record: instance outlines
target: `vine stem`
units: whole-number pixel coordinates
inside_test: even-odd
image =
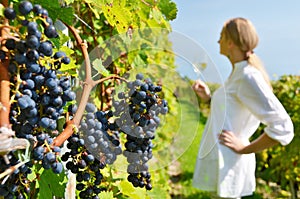
[[[68,121],[66,127],[61,134],[56,137],[53,142],[52,146],[60,146],[74,133],[75,129],[78,129],[80,122],[85,110],[86,105],[88,102],[90,94],[92,90],[97,84],[101,83],[110,79],[121,79],[125,81],[127,80],[117,75],[113,75],[94,81],[92,78],[91,69],[91,65],[86,43],[82,40],[80,36],[74,27],[69,25],[65,24],[72,33],[74,36],[78,46],[80,46],[84,59],[85,69],[85,79],[83,87],[83,91],[81,95],[80,104],[79,102],[78,108],[72,120]]]
[[[0,63],[0,127],[2,127],[11,128],[11,127],[9,119],[10,107],[10,79],[8,69],[9,62],[9,58],[5,56],[5,59],[1,60]],[[8,37],[9,35],[10,30],[8,26],[8,21],[6,18],[3,23],[4,26],[0,29],[1,39],[4,38]],[[4,7],[8,7],[8,0],[3,0],[2,3]],[[4,46],[2,46],[2,50],[6,50]]]

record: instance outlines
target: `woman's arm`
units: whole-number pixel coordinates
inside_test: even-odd
[[[265,133],[264,133],[257,138],[257,139],[253,141],[248,145],[243,145],[240,139],[236,137],[234,133],[230,131],[224,130],[223,130],[221,134],[219,136],[220,143],[230,148],[237,153],[241,154],[245,154],[254,153],[258,152],[270,147],[274,146],[279,143],[279,142],[271,138]]]

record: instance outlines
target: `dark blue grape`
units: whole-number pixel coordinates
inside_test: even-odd
[[[42,6],[38,4],[35,4],[33,7],[32,11],[33,9],[33,11],[36,15],[40,15],[42,12]]]
[[[47,79],[45,83],[48,88],[52,90],[56,87],[57,87],[57,82],[54,78],[50,78],[48,79]]]
[[[136,75],[136,79],[142,80],[144,78],[143,74],[140,73]]]
[[[29,50],[26,54],[27,59],[30,61],[37,61],[39,58],[39,53],[35,50]]]
[[[34,35],[38,30],[38,24],[35,22],[29,22],[27,26],[27,32],[32,35]]]
[[[53,57],[54,59],[58,59],[61,58],[66,57],[66,54],[64,52],[60,51],[59,51],[55,53]]]
[[[44,80],[45,80],[44,76],[40,75],[38,75],[34,77],[34,79],[35,83],[38,88],[42,86],[44,84]]]
[[[40,126],[44,128],[48,128],[50,125],[50,119],[48,117],[45,117],[41,118],[41,119],[39,123]]]
[[[32,79],[28,79],[25,81],[24,88],[27,88],[33,90],[35,86],[35,84],[33,80]]]
[[[34,35],[30,35],[27,39],[26,41],[26,45],[30,48],[33,49],[37,49],[39,47],[40,43],[38,37]]]
[[[25,53],[16,53],[15,56],[15,61],[19,64],[25,64],[27,60],[26,55]]]
[[[54,153],[50,152],[48,152],[45,156],[45,157],[48,162],[52,163],[56,161],[56,157]]]
[[[52,25],[50,25],[46,27],[44,31],[44,34],[49,38],[54,38],[58,37],[58,34],[54,26]]]
[[[22,97],[17,100],[18,106],[22,109],[26,109],[29,105],[27,99],[23,97]]]
[[[62,63],[67,64],[69,64],[71,60],[70,59],[69,57],[63,57],[62,59]]]
[[[41,69],[39,64],[33,63],[29,63],[27,64],[26,64],[28,71],[30,71],[32,73],[39,73]]]
[[[32,32],[32,33],[28,35],[33,35],[36,36],[40,41],[42,34],[38,29],[36,32]]]
[[[44,156],[44,152],[45,150],[43,146],[39,146],[35,148],[34,148],[33,152],[33,156],[34,156],[36,160],[42,160]]]
[[[7,19],[12,20],[16,18],[16,13],[14,9],[9,7],[7,7],[6,9],[5,7],[4,14],[4,15]]]
[[[59,96],[58,96],[52,100],[54,101],[52,102],[55,107],[58,107],[62,106],[63,102],[62,98]]]
[[[22,40],[16,43],[16,46],[15,46],[19,53],[25,53],[27,49],[26,48],[26,41]]]
[[[72,113],[70,114],[75,114],[77,110],[77,108],[78,108],[76,104],[71,104],[73,105],[69,105],[68,108],[68,112]]]
[[[17,67],[15,63],[11,62],[10,63],[8,67],[9,72],[13,74],[17,72]]]
[[[74,91],[70,90],[65,90],[63,95],[63,99],[66,101],[72,101],[76,99],[76,95]]]
[[[7,39],[5,43],[5,47],[9,50],[14,50],[16,46],[16,43],[14,39]]]
[[[48,17],[48,11],[46,9],[42,8],[41,13],[42,16],[44,17]]]
[[[56,87],[51,91],[51,95],[56,96],[63,94],[63,90],[62,87],[58,86]]]
[[[19,4],[18,9],[19,7],[19,12],[23,15],[27,15],[33,8],[32,4],[28,1],[23,1]]]
[[[53,25],[53,22],[51,18],[50,17],[46,17],[46,22],[49,24],[46,24],[46,26],[51,25]]]
[[[39,51],[45,55],[46,56],[51,56],[53,52],[52,49],[52,44],[48,41],[44,42],[43,42],[40,44]]]
[[[59,162],[54,162],[51,166],[54,173],[59,174],[63,171],[63,165]]]

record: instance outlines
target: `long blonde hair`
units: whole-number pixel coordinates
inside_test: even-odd
[[[245,56],[245,60],[247,60],[249,64],[250,65],[256,68],[260,71],[264,78],[267,83],[271,86],[270,80],[268,75],[261,61],[257,55],[253,52],[254,48],[258,45],[259,39],[255,28],[252,23],[248,20],[244,18],[234,18],[227,21],[224,25],[223,30],[226,38],[229,38],[244,52]]]

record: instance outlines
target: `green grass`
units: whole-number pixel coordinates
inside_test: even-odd
[[[175,186],[180,185],[176,194],[171,198],[176,199],[199,199],[203,198],[204,199],[209,198],[209,195],[205,192],[199,190],[193,187],[192,186],[192,179],[195,165],[199,146],[203,129],[204,129],[203,117],[199,111],[187,100],[185,101],[183,100],[180,102],[183,115],[181,123],[183,124],[180,132],[184,135],[180,137],[180,143],[191,143],[189,147],[186,150],[179,158],[181,172],[180,176],[176,176],[176,182],[174,182]],[[196,129],[197,132],[195,132],[189,129]]]

